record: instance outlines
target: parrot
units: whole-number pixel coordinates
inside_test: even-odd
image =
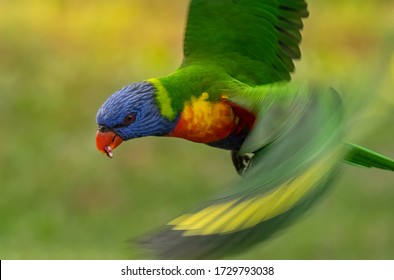
[[[157,257],[165,259],[207,259],[222,258],[245,250],[258,243],[265,241],[275,233],[287,226],[308,209],[324,194],[338,173],[343,163],[394,171],[394,160],[346,140],[348,127],[344,100],[335,89],[317,84],[291,81],[291,74],[295,71],[294,61],[301,58],[300,45],[304,19],[309,16],[308,6],[305,0],[190,0],[184,39],[183,60],[179,68],[169,75],[133,83],[124,87],[110,96],[99,109],[96,116],[97,125],[96,144],[98,150],[109,157],[113,157],[114,149],[124,141],[141,137],[153,136],[176,137],[230,151],[232,162],[238,175],[220,193],[193,209],[173,219],[156,231],[141,237],[138,242],[145,249]]]

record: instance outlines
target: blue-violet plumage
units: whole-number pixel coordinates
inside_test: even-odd
[[[155,87],[149,82],[144,81],[129,85],[111,95],[100,108],[97,114],[96,119],[98,125],[114,132],[124,140],[147,136],[161,136],[170,133],[176,124],[177,119],[170,121],[162,116],[158,107],[155,94]],[[125,126],[123,124],[126,117],[132,114],[136,117],[132,124]]]

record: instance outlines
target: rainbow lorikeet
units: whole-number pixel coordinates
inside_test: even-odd
[[[291,73],[294,69],[293,59],[300,58],[299,44],[301,40],[302,19],[308,16],[307,3],[303,0],[191,0],[184,43],[184,59],[182,65],[173,73],[165,77],[149,79],[129,85],[116,92],[106,100],[97,113],[98,129],[96,139],[98,149],[112,158],[114,149],[123,141],[146,136],[169,136],[178,137],[231,151],[233,163],[241,177],[228,185],[228,191],[219,195],[201,206],[169,222],[159,231],[143,239],[142,243],[162,258],[216,258],[228,253],[239,251],[265,239],[305,211],[324,191],[343,161],[361,166],[394,170],[394,161],[360,146],[346,142],[346,123],[343,116],[343,105],[340,97],[334,89],[299,83],[289,82]]]

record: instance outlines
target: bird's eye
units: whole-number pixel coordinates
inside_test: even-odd
[[[135,114],[133,113],[125,117],[124,122],[123,120],[124,125],[128,125],[132,124],[135,120]]]

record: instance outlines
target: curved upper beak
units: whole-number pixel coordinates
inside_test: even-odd
[[[96,133],[96,143],[97,149],[111,158],[113,157],[113,150],[123,142],[123,139],[118,135],[114,132],[105,127],[101,126],[100,125]]]

